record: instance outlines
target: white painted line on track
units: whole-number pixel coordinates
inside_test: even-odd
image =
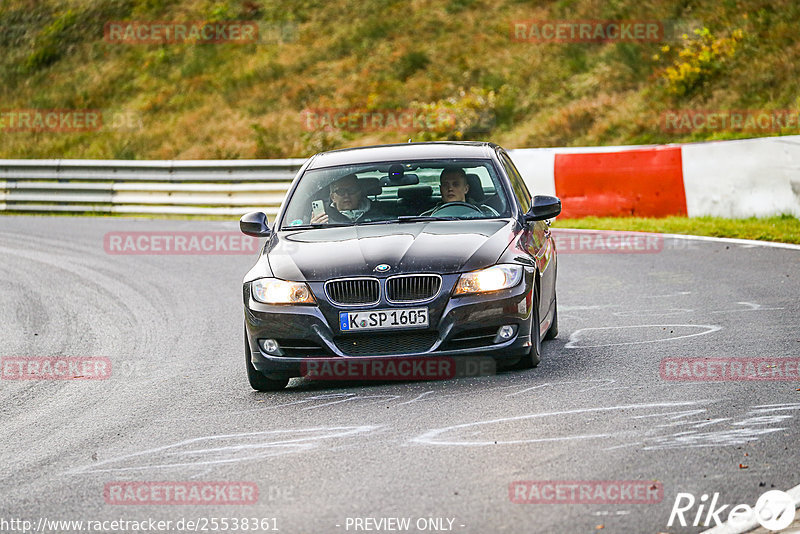
[[[743,246],[780,248],[800,251],[800,245],[796,244],[767,241],[753,240],[733,238],[727,238],[681,234],[666,234],[651,232],[644,232],[616,230],[604,230],[563,228],[553,227],[553,231],[557,232],[576,233],[594,232],[601,233],[616,232],[628,234],[634,234],[657,235],[663,238],[686,240],[693,240],[734,244]]]
[[[780,248],[800,251],[800,245],[796,244],[765,241],[730,238],[725,238],[706,236],[700,236],[677,234],[658,234],[665,238],[692,240],[696,240],[712,242],[719,242],[757,247],[759,246],[763,247]]]
[[[670,341],[705,335],[721,330],[723,326],[715,325],[693,324],[661,324],[655,325],[652,324],[648,325],[611,326],[605,327],[589,327],[576,330],[570,334],[568,343],[563,347],[567,349],[588,348],[629,345]],[[706,329],[700,332],[669,337],[638,341],[618,342],[602,343],[590,345],[581,345],[581,334],[585,332],[626,329],[645,328],[679,328],[702,328]]]

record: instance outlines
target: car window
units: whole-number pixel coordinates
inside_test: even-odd
[[[441,160],[379,162],[308,170],[301,177],[287,204],[281,224],[282,229],[312,224],[333,225],[386,222],[395,222],[402,217],[434,217],[462,219],[484,219],[510,216],[509,203],[492,161],[487,159]],[[440,186],[440,178],[444,170],[463,178],[464,194],[454,202],[444,199]],[[315,216],[322,208],[326,215],[322,220]],[[343,199],[336,195],[343,193]]]
[[[504,167],[508,175],[515,195],[523,211],[526,212],[530,209],[531,203],[531,195],[523,179],[513,163],[506,153],[500,152],[499,154]]]

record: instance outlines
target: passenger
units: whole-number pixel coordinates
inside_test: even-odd
[[[469,191],[469,185],[467,179],[466,172],[461,167],[448,167],[443,169],[440,175],[440,191],[442,199],[437,205],[421,214],[424,216],[432,214],[434,211],[448,203],[457,202],[466,202],[480,208],[482,212],[490,215],[497,216],[498,214],[494,209],[487,205],[481,204],[476,204],[467,200],[467,195]]]
[[[357,176],[352,173],[337,180],[330,185],[330,203],[325,208],[325,213],[319,214],[311,218],[310,223],[315,224],[356,222],[368,220],[380,219],[382,215],[377,208],[365,195]]]

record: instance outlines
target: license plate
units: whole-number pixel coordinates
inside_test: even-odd
[[[414,308],[412,309],[390,309],[363,311],[339,312],[340,331],[346,332],[372,330],[391,328],[428,327],[428,308]]]

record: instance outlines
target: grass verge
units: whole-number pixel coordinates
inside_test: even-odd
[[[773,217],[761,218],[731,219],[715,217],[702,217],[692,218],[675,216],[664,218],[610,217],[589,217],[577,219],[557,219],[553,224],[553,228],[571,228],[650,232],[707,236],[769,241],[800,244],[800,219],[791,215],[782,215]]]

